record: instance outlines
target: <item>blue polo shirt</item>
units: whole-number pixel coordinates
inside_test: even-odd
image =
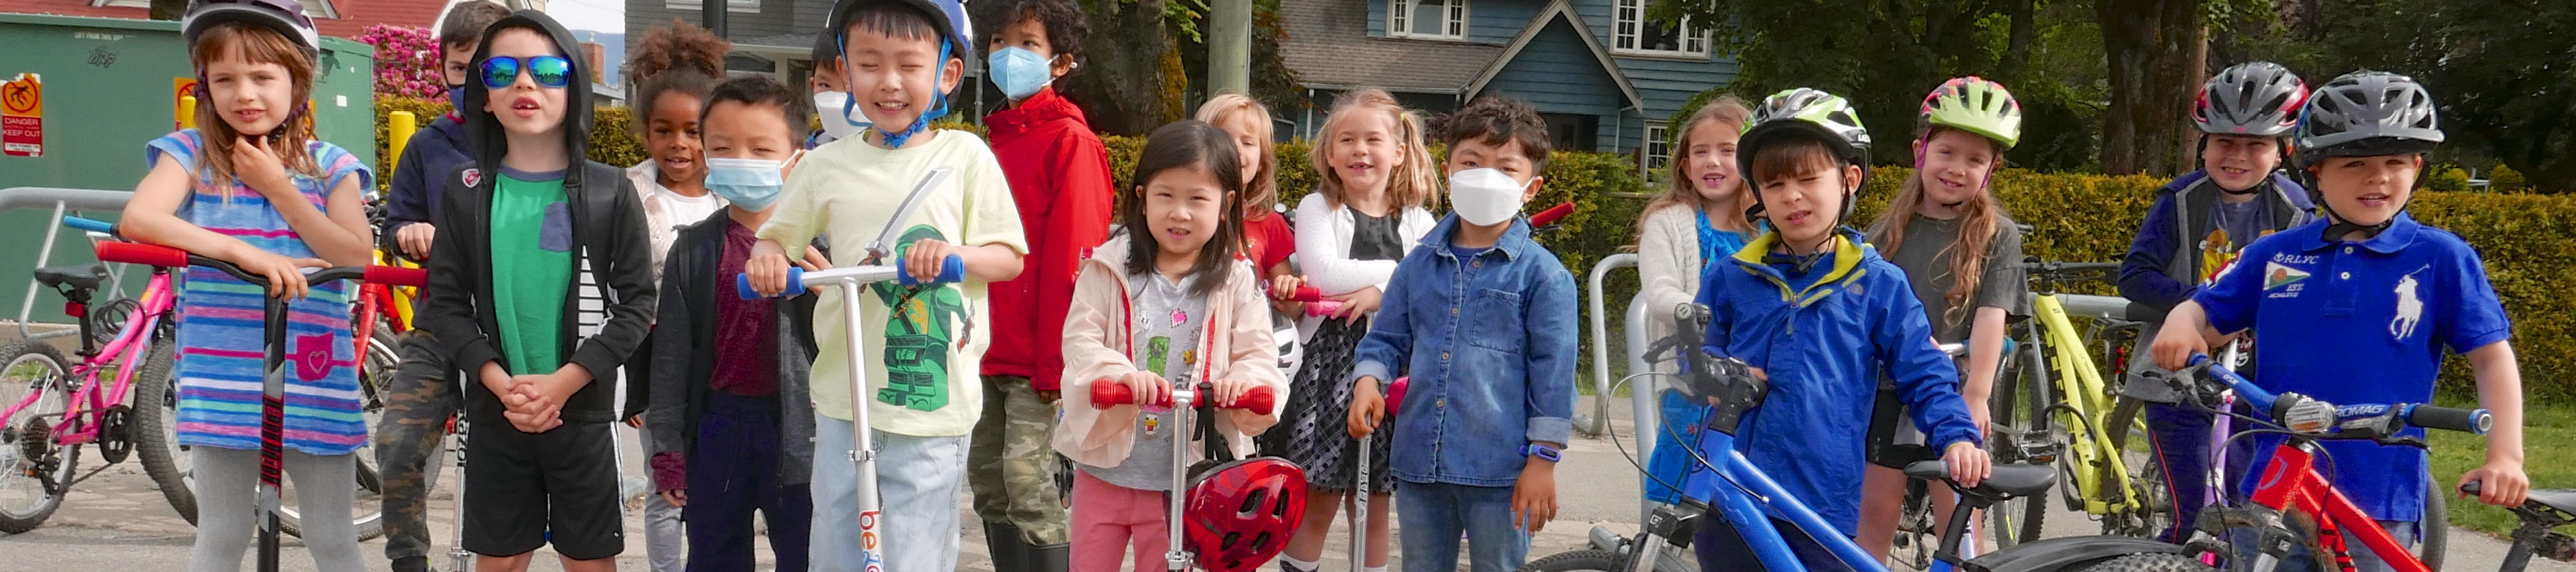
[[[2475,250],[2455,234],[2421,225],[2402,212],[2383,233],[2362,242],[2334,241],[2322,235],[2329,222],[2321,220],[2261,238],[2247,248],[2236,267],[2194,296],[2219,332],[2252,329],[2258,334],[2256,384],[2273,392],[2296,392],[2339,404],[2429,402],[2445,351],[2463,353],[2510,338],[2510,323]],[[2326,441],[2323,448],[2332,456],[2333,484],[2376,520],[2420,521],[2428,478],[2425,451],[2362,441]],[[2261,438],[2253,466],[2262,467],[2281,439]],[[2250,491],[2259,479],[2246,477],[2243,488]]]

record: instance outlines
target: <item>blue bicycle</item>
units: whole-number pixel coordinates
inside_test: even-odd
[[[1824,569],[1848,568],[1862,572],[1888,572],[1886,568],[1734,449],[1735,429],[1745,414],[1759,406],[1770,388],[1741,361],[1699,353],[1697,333],[1706,331],[1708,308],[1688,303],[1675,310],[1681,327],[1673,337],[1657,342],[1648,359],[1667,350],[1699,355],[1683,368],[1693,386],[1709,388],[1705,396],[1714,402],[1708,413],[1709,450],[1726,452],[1715,460],[1691,451],[1694,461],[1724,480],[1710,499],[1692,499],[1655,509],[1637,536],[1608,549],[1581,550],[1548,556],[1521,568],[1521,572],[1654,572],[1664,550],[1651,548],[1667,545],[1686,548],[1705,516],[1714,514],[1731,524],[1768,572],[1805,572],[1811,565]],[[2207,569],[2181,546],[2129,536],[2084,536],[2032,541],[1971,559],[1959,556],[1962,533],[1976,511],[2010,499],[2043,494],[2055,483],[2056,469],[2042,465],[1995,465],[1991,477],[1971,488],[1948,479],[1947,466],[1935,460],[1919,462],[1905,468],[1911,478],[1948,483],[1961,497],[1961,509],[1952,513],[1928,572],[2041,572],[2074,571],[2133,572]],[[1805,533],[1833,554],[1839,563],[1810,563],[1799,560],[1774,524],[1775,518]]]

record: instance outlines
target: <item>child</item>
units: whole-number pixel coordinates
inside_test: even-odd
[[[818,34],[810,56],[812,68],[809,73],[807,86],[816,112],[817,127],[804,144],[805,149],[810,150],[830,142],[856,134],[862,126],[846,118],[849,95],[844,91],[846,82],[841,73],[841,52],[836,34]]]
[[[1114,187],[1105,149],[1081,110],[1050,85],[1078,67],[1088,29],[1084,14],[1074,0],[1001,0],[975,3],[982,29],[989,30],[987,75],[1008,99],[1004,108],[984,118],[994,152],[1002,161],[1029,246],[1027,270],[1015,279],[993,285],[993,346],[983,358],[984,409],[971,440],[969,485],[997,568],[1062,571],[1068,541],[1066,514],[1056,488],[1057,459],[1045,447],[1057,416],[1055,404],[1064,367],[1061,342],[1083,251],[1100,245],[1108,236]]]
[[[739,298],[733,284],[757,238],[752,233],[772,216],[785,171],[798,159],[808,119],[804,95],[762,75],[732,79],[712,88],[702,119],[710,190],[727,201],[727,209],[680,230],[663,270],[658,321],[653,339],[652,406],[645,417],[656,489],[664,503],[684,508],[691,571],[748,572],[754,567],[752,511],[762,513],[779,570],[805,571],[812,506],[807,482],[814,462],[812,409],[807,376],[816,347],[811,325],[813,295],[784,300]]]
[[[1772,385],[1766,401],[1743,416],[1734,448],[1844,535],[1855,532],[1867,435],[1881,376],[1892,376],[1914,422],[1940,450],[1954,477],[1972,487],[1990,468],[1974,422],[1958,393],[1955,366],[1931,341],[1931,328],[1901,271],[1861,242],[1861,234],[1843,225],[1866,173],[1868,136],[1852,107],[1839,96],[1804,88],[1776,93],[1757,108],[1740,143],[1739,162],[1755,189],[1756,207],[1772,228],[1709,272],[1697,302],[1711,309],[1705,353],[1744,361]],[[1695,543],[1702,570],[1756,570],[1762,566],[1728,522],[1714,518],[1702,525]],[[1784,536],[1800,559],[1812,567],[1839,561],[1814,540],[1783,524]],[[1684,493],[1704,501],[1725,484],[1705,468],[1695,471]],[[1715,458],[1728,452],[1708,450],[1704,439],[1702,455]],[[1793,335],[1807,343],[1780,344]]]
[[[656,290],[650,278],[649,240],[638,195],[616,167],[582,160],[591,126],[589,82],[571,33],[541,11],[521,10],[493,24],[476,53],[479,81],[468,83],[465,121],[477,148],[474,161],[449,178],[419,323],[475,382],[468,391],[469,435],[463,547],[480,555],[475,570],[514,572],[526,569],[536,548],[551,542],[567,571],[612,570],[624,544],[612,425],[618,419],[613,385],[618,370],[645,340]],[[598,311],[566,304],[567,300],[603,300]]]
[[[1064,336],[1065,419],[1052,436],[1052,447],[1078,463],[1073,491],[1072,570],[1113,572],[1132,550],[1135,572],[1164,571],[1168,539],[1164,494],[1171,493],[1171,452],[1175,446],[1194,456],[1208,444],[1195,442],[1200,435],[1175,435],[1170,416],[1194,414],[1191,408],[1119,406],[1096,410],[1089,400],[1094,383],[1123,383],[1144,403],[1202,381],[1213,383],[1216,403],[1229,403],[1257,388],[1281,395],[1289,387],[1278,369],[1265,305],[1254,270],[1237,258],[1243,228],[1239,213],[1244,196],[1228,134],[1206,123],[1184,120],[1155,130],[1138,159],[1134,191],[1119,207],[1125,232],[1111,239],[1085,262]],[[1279,421],[1280,402],[1267,411],[1221,409],[1210,421],[1235,456],[1253,455],[1252,437]]]
[[[2015,98],[1999,83],[1972,76],[1948,80],[1925,97],[1918,113],[1918,133],[1913,145],[1915,166],[1884,212],[1888,213],[1865,234],[1886,260],[1905,272],[1910,290],[1921,303],[1936,343],[1968,343],[1959,391],[1982,434],[1988,423],[1987,401],[2001,359],[2007,311],[2026,314],[2020,303],[2025,286],[2020,231],[1990,190],[1991,176],[2001,168],[2004,153],[2019,139],[2021,111]],[[1865,471],[1859,544],[1873,555],[1886,559],[1902,511],[1907,479],[1901,469],[1912,462],[1928,458],[1922,433],[1901,422],[1903,409],[1891,384],[1882,383],[1871,435],[1873,465]],[[1935,521],[1946,526],[1955,495],[1935,495]]]
[[[2296,392],[2339,405],[2429,402],[2445,349],[2465,355],[2476,375],[2480,404],[2494,415],[2483,464],[2461,476],[2460,483],[2483,482],[2480,501],[2497,506],[2518,506],[2530,485],[2523,464],[2521,380],[2509,338],[2511,326],[2475,251],[2455,234],[2419,224],[2404,212],[2426,154],[2444,139],[2431,95],[2408,76],[2364,70],[2339,77],[2319,88],[2305,105],[2295,131],[2298,165],[2311,179],[2310,191],[2328,218],[2257,239],[2242,254],[2241,263],[2170,312],[2152,347],[2157,366],[2177,370],[2230,334],[2253,330],[2266,340],[2256,346],[2257,384],[2273,392]],[[2423,449],[2358,441],[2325,441],[2335,487],[2404,544],[2414,543],[2430,477]],[[2320,567],[2303,549],[2294,547],[2282,570],[2305,570]],[[2367,550],[2353,551],[2360,570],[2390,570],[2386,560]],[[2262,467],[2280,437],[2260,437],[2251,466]]]
[[[1574,278],[1553,255],[1531,239],[1530,228],[1517,213],[1539,190],[1551,143],[1543,119],[1524,102],[1483,97],[1455,113],[1446,124],[1453,210],[1400,265],[1382,308],[1360,348],[1348,431],[1356,438],[1372,433],[1387,409],[1378,387],[1404,370],[1413,374],[1405,410],[1397,411],[1391,474],[1404,482],[1398,489],[1407,572],[1456,571],[1460,536],[1465,535],[1474,572],[1507,572],[1525,564],[1530,534],[1540,531],[1556,512],[1555,464],[1572,431],[1577,326]]]
[[[700,136],[700,113],[708,93],[723,73],[723,60],[731,45],[704,29],[676,20],[645,33],[629,66],[637,79],[635,131],[650,156],[624,172],[641,198],[651,249],[648,254],[653,270],[650,279],[659,284],[662,268],[679,227],[694,224],[724,210],[725,201],[709,192]],[[645,545],[649,569],[655,572],[681,572],[686,565],[686,540],[681,509],[658,495],[644,499]],[[650,361],[638,355],[635,380],[625,384],[621,417],[628,426],[642,428],[642,412],[651,400]],[[639,431],[640,448],[647,451],[662,449],[652,431]],[[636,487],[621,486],[621,498],[642,494]]]
[[[908,273],[926,283],[938,278],[944,258],[963,258],[966,282],[909,287],[890,282],[869,285],[863,297],[866,396],[850,395],[849,327],[838,294],[824,296],[814,313],[819,352],[813,368],[816,440],[811,488],[815,506],[810,563],[821,570],[882,569],[925,572],[953,570],[959,553],[958,490],[966,478],[967,446],[985,398],[975,378],[992,329],[973,323],[985,311],[987,285],[1017,277],[1027,250],[1006,177],[991,149],[970,133],[925,129],[929,122],[947,113],[947,94],[960,85],[969,43],[962,4],[953,0],[841,0],[832,12],[830,33],[841,37],[849,92],[867,99],[855,106],[871,125],[863,137],[840,140],[813,150],[788,179],[775,215],[757,232],[760,241],[745,269],[757,290],[773,294],[785,289],[786,245],[802,245],[824,234],[835,238],[834,266],[905,263]],[[873,538],[861,538],[856,467],[844,459],[856,444],[853,405],[869,406],[882,519]],[[932,190],[910,220],[900,221],[896,256],[872,262],[861,247],[885,230],[897,205],[934,167],[954,170],[947,186]],[[858,562],[863,540],[884,563]]]
[[[1265,295],[1271,298],[1273,340],[1281,357],[1279,368],[1284,375],[1293,376],[1297,367],[1298,351],[1297,326],[1304,303],[1286,299],[1304,284],[1288,263],[1295,250],[1295,236],[1285,217],[1277,211],[1277,161],[1273,148],[1273,130],[1268,109],[1256,100],[1237,93],[1222,93],[1201,105],[1195,119],[1225,130],[1233,142],[1238,158],[1245,191],[1243,252],[1260,275]],[[1262,433],[1256,440],[1265,455],[1284,455],[1288,431]]]
[[[1680,325],[1673,322],[1673,309],[1696,298],[1706,267],[1741,248],[1757,232],[1745,215],[1752,201],[1737,165],[1737,145],[1749,111],[1741,99],[1725,94],[1699,108],[1683,126],[1673,148],[1683,153],[1669,166],[1672,174],[1665,191],[1649,203],[1639,223],[1638,266],[1642,284],[1640,295],[1648,299],[1649,334],[1658,340],[1668,336]],[[1705,405],[1693,404],[1678,391],[1667,391],[1661,398],[1661,427],[1654,436],[1645,496],[1652,502],[1673,503],[1680,499],[1678,487],[1685,477],[1690,458],[1684,447],[1692,445]]]
[[[426,520],[427,494],[443,464],[432,462],[446,427],[461,401],[450,382],[453,372],[429,335],[404,335],[398,351],[402,363],[379,394],[385,403],[372,440],[381,481],[386,554],[394,572],[427,572],[431,541]],[[456,4],[440,22],[439,44],[451,110],[411,137],[396,167],[389,191],[387,227],[380,236],[393,239],[400,253],[416,260],[427,259],[436,229],[430,218],[440,210],[439,194],[446,178],[459,165],[469,162],[472,149],[461,116],[464,86],[474,75],[471,57],[486,27],[509,13],[496,2],[476,0]]]
[[[2289,136],[2309,92],[2303,81],[2283,66],[2267,62],[2251,62],[2228,67],[2209,80],[2196,100],[2193,119],[2201,133],[2201,170],[2181,176],[2159,190],[2121,267],[2119,291],[2127,299],[2168,312],[2239,259],[2238,254],[2258,237],[2313,221],[2309,191],[2278,170],[2289,153]],[[2146,376],[2153,360],[2132,360],[2122,395],[2146,400],[2145,416],[2171,498],[2176,499],[2175,527],[2160,533],[2165,541],[2180,543],[2193,528],[2200,508],[2212,497],[2207,485],[2213,417],[2199,408],[2179,404],[2182,398],[2158,376]],[[2239,440],[2231,447],[2228,474],[2242,474],[2245,459],[2254,453],[2250,442]],[[2250,376],[2258,373],[2251,363],[2235,366]]]
[[[289,360],[283,462],[304,518],[302,535],[318,570],[357,570],[362,566],[352,512],[355,450],[366,442],[350,340],[349,285],[336,283],[313,289],[303,280],[302,268],[364,265],[372,256],[361,196],[372,184],[372,172],[345,150],[316,138],[309,122],[317,45],[313,21],[292,2],[196,2],[188,9],[181,27],[199,83],[197,125],[150,141],[145,151],[150,170],[138,185],[121,221],[126,236],[140,242],[183,248],[267,277],[266,295],[288,300]],[[237,570],[252,541],[260,467],[261,358],[267,337],[258,317],[264,304],[260,289],[221,271],[196,266],[182,271],[177,334],[177,439],[191,450],[200,525],[190,555],[191,571]]]
[[[1284,552],[1283,565],[1294,572],[1314,571],[1344,493],[1371,495],[1365,562],[1370,569],[1382,569],[1387,558],[1389,502],[1394,480],[1385,468],[1390,440],[1383,434],[1368,439],[1368,458],[1357,458],[1345,422],[1352,395],[1351,373],[1357,361],[1356,351],[1397,267],[1408,250],[1430,231],[1435,220],[1426,209],[1437,183],[1418,120],[1384,91],[1369,89],[1342,94],[1329,115],[1309,155],[1321,184],[1298,206],[1297,265],[1306,270],[1311,284],[1343,305],[1333,315],[1301,324],[1307,362],[1299,366],[1284,419],[1290,426],[1285,457],[1306,470],[1311,490],[1299,530]],[[1353,491],[1357,462],[1372,466],[1369,491]]]

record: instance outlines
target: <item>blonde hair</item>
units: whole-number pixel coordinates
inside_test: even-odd
[[[1272,118],[1266,107],[1256,100],[1241,94],[1228,92],[1220,94],[1206,102],[1197,110],[1195,120],[1222,127],[1226,121],[1241,116],[1253,121],[1255,132],[1251,134],[1259,143],[1260,155],[1253,179],[1245,188],[1244,204],[1248,218],[1257,219],[1269,215],[1275,209],[1278,197],[1276,178],[1278,163],[1274,148]]]
[[[1386,193],[1389,205],[1398,209],[1408,206],[1430,207],[1439,184],[1439,171],[1428,152],[1424,137],[1425,125],[1414,111],[1404,107],[1384,90],[1369,88],[1351,91],[1341,95],[1319,130],[1319,140],[1310,147],[1309,160],[1318,177],[1318,191],[1334,205],[1347,205],[1347,194],[1339,175],[1330,164],[1334,135],[1349,119],[1365,113],[1385,113],[1396,125],[1398,141],[1405,146],[1403,163],[1390,170]]]
[[[1985,269],[1986,251],[2003,228],[2003,222],[2008,216],[2005,208],[1992,194],[1991,176],[2000,169],[2001,145],[1980,135],[1977,139],[1992,144],[1998,161],[1988,172],[1988,184],[1955,209],[1959,214],[1960,225],[1956,241],[1942,246],[1950,258],[1949,271],[1953,280],[1952,288],[1942,296],[1949,307],[1942,318],[1957,321],[1970,309],[1967,302],[1980,287]],[[1903,248],[1905,232],[1916,210],[1926,199],[1925,186],[1922,180],[1927,174],[1918,168],[1903,181],[1878,222],[1868,233],[1868,241],[1879,246],[1885,256],[1892,257]],[[1927,142],[1944,128],[1934,127],[1923,131],[1917,142]]]
[[[1717,122],[1732,131],[1741,131],[1748,120],[1751,112],[1745,102],[1734,95],[1722,95],[1702,106],[1679,128],[1677,141],[1670,148],[1678,154],[1686,156],[1694,142],[1691,134],[1704,123]],[[1699,194],[1693,177],[1682,168],[1687,162],[1668,158],[1667,169],[1669,173],[1666,189],[1648,203],[1639,219],[1639,234],[1643,235],[1645,218],[1665,208],[1686,207],[1696,212],[1708,209],[1707,199]],[[1735,178],[1737,206],[1742,207],[1752,191],[1748,173],[1739,173]],[[1741,221],[1743,212],[1734,212],[1735,220]]]
[[[289,171],[311,177],[320,177],[319,167],[306,150],[313,138],[312,109],[305,105],[311,98],[316,65],[295,41],[268,29],[239,23],[217,24],[201,34],[190,50],[191,64],[200,72],[222,58],[241,57],[255,64],[274,63],[286,68],[292,87],[290,106],[303,112],[290,114],[288,121],[276,127],[278,138],[268,146]],[[209,96],[195,107],[195,117],[202,144],[196,158],[201,181],[209,176],[228,202],[238,177],[232,162],[232,155],[237,141],[245,136],[228,123],[212,100],[210,90],[200,95]]]

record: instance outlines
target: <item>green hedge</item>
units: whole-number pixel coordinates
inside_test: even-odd
[[[2576,255],[2568,254],[2563,237],[2576,236],[2576,196],[2421,191],[2409,210],[2424,223],[2453,231],[2480,249],[2494,285],[2515,321],[2517,351],[2528,394],[2541,401],[2576,402],[2576,368],[2576,298],[2559,295],[2566,284],[2576,284]],[[2162,179],[2145,176],[2110,176],[2006,170],[1995,179],[1994,191],[2018,221],[2035,227],[2025,241],[2025,253],[2054,261],[2113,261],[2124,255]],[[1651,192],[1627,155],[1558,151],[1545,172],[1549,182],[1534,206],[1576,201],[1579,209],[1541,239],[1581,279],[1603,257],[1632,248],[1643,199],[1614,197],[1612,193]],[[632,165],[646,156],[627,128],[628,113],[622,108],[599,108],[589,158],[614,165]],[[1279,144],[1281,203],[1292,206],[1316,185],[1304,143]],[[1909,170],[1885,166],[1874,171],[1856,206],[1855,227],[1876,218]],[[1104,137],[1114,173],[1124,186],[1141,148],[1142,138]],[[410,110],[427,120],[445,112],[445,104],[385,97],[378,102],[379,121],[391,110]],[[2464,360],[2452,359],[2440,383],[2451,396],[2474,395]],[[1636,273],[1619,272],[1605,285],[1614,310],[1636,293]]]

